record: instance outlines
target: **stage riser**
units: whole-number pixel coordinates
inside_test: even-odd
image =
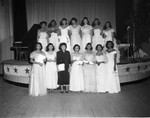
[[[136,81],[146,78],[150,76],[150,61],[145,62],[133,63],[128,64],[124,64],[118,65],[119,76],[120,78],[120,83],[124,83],[129,82]],[[15,82],[20,83],[28,84],[29,82],[29,78],[31,69],[31,65],[29,64],[22,65],[17,63],[15,64],[9,64],[7,61],[6,65],[4,62],[4,79]]]

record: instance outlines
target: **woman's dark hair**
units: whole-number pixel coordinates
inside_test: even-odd
[[[39,45],[40,45],[41,49],[40,50],[44,49],[43,48],[42,44],[39,42],[38,41],[35,45],[35,49],[36,51],[36,46]]]
[[[80,51],[80,46],[77,44],[76,43],[73,47],[74,52],[75,50],[75,48],[78,47]]]
[[[110,47],[113,48],[114,48],[114,43],[112,41],[108,41],[107,40],[106,45],[107,50],[109,48],[108,45],[110,42],[112,46]]]
[[[62,18],[62,20],[60,22],[60,26],[61,26],[64,24],[62,23],[64,19],[66,22],[66,26],[67,24],[67,19],[66,18]]]
[[[96,48],[95,48],[98,52],[98,50],[99,45],[102,49],[103,51],[103,46],[100,44],[96,45]]]
[[[90,51],[91,50],[93,50],[92,44],[91,43],[87,43],[85,49],[87,50],[88,45],[92,46],[91,47]]]
[[[39,23],[41,27],[42,23],[43,24],[47,25],[47,22],[46,21],[42,21]]]
[[[110,21],[106,21],[108,22],[105,22],[105,24],[103,28],[105,31],[107,29],[106,24],[109,24],[109,27],[112,28],[111,22]]]
[[[67,49],[67,44],[65,43],[60,43],[59,48],[60,51],[62,51],[61,47],[64,45]]]
[[[84,20],[86,19],[87,20],[87,24],[90,25],[89,22],[88,18],[86,17],[84,17],[81,22],[81,26],[85,25],[84,24]]]
[[[54,22],[56,27],[57,24],[55,20],[51,20],[49,24],[48,23],[48,28],[51,27],[52,27],[52,23]]]
[[[97,20],[98,21],[98,25],[102,24],[101,23],[98,18],[95,18],[93,22],[92,23],[92,27],[96,26],[95,25],[95,21]]]
[[[53,47],[52,51],[56,50],[55,49],[54,45],[51,43],[49,43],[46,47],[46,51],[49,51],[49,46],[51,45]]]
[[[73,19],[74,20],[76,24],[78,20],[76,20],[78,19],[74,17],[69,21],[69,25],[73,25],[72,24]]]

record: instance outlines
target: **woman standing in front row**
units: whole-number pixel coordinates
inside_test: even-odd
[[[107,82],[108,84],[107,75],[107,71],[106,64],[107,60],[106,55],[103,50],[103,48],[101,44],[98,44],[96,47],[97,52],[96,53],[96,73],[97,87],[97,92],[103,92],[101,93],[107,92]]]
[[[117,64],[117,54],[116,50],[113,49],[114,45],[115,44],[111,41],[107,41],[106,46],[107,48],[106,52],[107,60],[108,60],[106,65],[107,67],[108,83],[108,92],[111,93],[117,93],[121,90],[120,87],[119,77],[118,73]]]
[[[53,44],[51,43],[49,43],[46,48],[46,51],[48,52],[45,53],[47,61],[46,66],[46,81],[47,89],[51,90],[49,91],[52,92],[52,90],[57,88],[58,86],[57,82],[58,84],[57,66],[56,68],[56,52],[54,51],[55,49]]]
[[[42,44],[40,43],[36,43],[36,50],[31,53],[30,56],[30,61],[33,65],[32,66],[30,78],[29,89],[29,95],[34,96],[40,96],[45,95],[47,94],[46,85],[45,69],[44,58],[46,59],[45,55],[43,51],[41,51],[42,49]],[[42,61],[39,61],[40,60]]]
[[[87,44],[85,49],[86,49],[85,53],[83,55],[84,67],[83,65],[84,73],[84,86],[85,84],[84,92],[97,92],[96,87],[96,76],[95,78],[96,74],[95,61],[95,54],[92,50],[92,46],[91,43],[89,43]]]
[[[66,43],[61,43],[59,47],[60,52],[59,50],[57,53],[57,58],[58,74],[58,84],[60,85],[61,89],[61,93],[65,92],[64,91],[64,86],[65,88],[66,93],[70,92],[69,91],[69,74],[71,61],[70,52],[66,50],[67,48],[67,47]]]
[[[72,65],[70,75],[70,91],[74,91],[79,92],[84,90],[84,84],[83,69],[83,65],[82,67],[83,63],[83,58],[81,53],[79,53],[80,47],[80,46],[76,44],[77,45],[74,45],[73,49],[74,51],[71,55]]]

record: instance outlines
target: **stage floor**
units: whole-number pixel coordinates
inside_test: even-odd
[[[16,118],[39,117],[69,117],[67,118],[74,117],[150,117],[150,96],[149,92],[150,82],[150,78],[148,79],[142,80],[142,82],[138,83],[123,85],[121,87],[122,91],[116,94],[112,94],[86,93],[73,93],[73,92],[61,94],[57,89],[53,93],[49,93],[47,96],[32,97],[28,95],[28,88],[17,85],[7,82],[0,77],[0,87],[2,91],[3,92],[0,92],[1,99],[0,106],[0,116],[1,118],[10,117]]]
[[[135,81],[143,79],[149,76],[150,76],[150,57],[145,57],[147,58],[143,58],[131,59],[133,58],[121,60],[119,64],[118,62],[118,68],[120,83],[123,83]],[[10,60],[6,60],[3,62],[4,78],[7,80],[15,82],[27,84],[29,83],[29,79],[31,68],[31,64],[29,62],[25,61]]]

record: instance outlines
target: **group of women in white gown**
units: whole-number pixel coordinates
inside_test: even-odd
[[[90,25],[87,17],[84,17],[81,22],[81,25],[78,24],[78,20],[74,17],[70,20],[69,24],[69,26],[66,18],[64,18],[60,21],[60,25],[58,27],[55,20],[52,20],[49,24],[47,29],[47,23],[44,21],[40,23],[41,27],[41,28],[38,32],[38,42],[42,43],[43,47],[43,51],[45,52],[46,47],[48,43],[52,43],[57,51],[59,50],[58,48],[60,43],[65,42],[67,45],[67,50],[71,52],[71,53],[73,52],[73,48],[75,44],[78,44],[81,48],[80,52],[82,52],[82,54],[85,50],[85,47],[87,43],[92,43],[92,45],[94,49],[94,51],[96,51],[95,48],[97,44],[101,44],[104,48],[105,47],[107,41],[113,41],[114,45],[114,48],[117,52],[117,63],[121,62],[120,61],[120,53],[117,46],[116,39],[114,38],[114,34],[115,32],[110,22],[108,20],[105,24],[103,28],[102,27],[100,22],[98,18],[95,18],[92,24]],[[107,50],[106,49],[106,48],[103,49]]]
[[[93,21],[92,26],[90,25],[87,17],[84,17],[81,23],[81,26],[77,24],[77,19],[73,17],[69,23],[69,27],[67,24],[67,19],[63,18],[60,23],[60,25],[58,28],[55,20],[52,20],[46,29],[46,22],[41,22],[41,28],[38,32],[38,42],[36,45],[36,50],[31,53],[30,59],[33,64],[30,76],[30,81],[29,94],[34,96],[43,95],[47,94],[47,89],[51,90],[56,89],[60,84],[62,94],[64,91],[64,85],[66,88],[66,92],[71,91],[82,92],[80,91],[87,92],[102,92],[117,93],[120,91],[120,87],[118,71],[117,66],[118,58],[118,51],[116,41],[113,35],[114,31],[111,26],[111,22],[106,22],[103,30],[101,27],[100,22],[97,18]],[[63,70],[65,72],[60,72],[58,66],[63,60],[65,65],[64,68],[68,68]],[[65,44],[64,49],[62,44]],[[43,55],[41,57],[38,55]]]

